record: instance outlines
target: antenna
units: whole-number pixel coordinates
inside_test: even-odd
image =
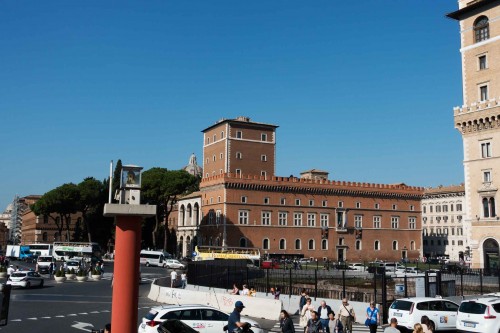
[[[109,192],[108,203],[112,204],[111,203],[112,199],[112,191],[113,173],[112,171],[113,167],[113,160],[111,160],[110,165],[110,169],[109,186]]]

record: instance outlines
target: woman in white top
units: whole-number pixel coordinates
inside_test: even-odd
[[[306,302],[301,311],[300,316],[299,326],[304,328],[304,333],[306,332],[307,328],[307,324],[309,320],[310,318],[311,320],[311,311],[315,309],[314,308],[311,304],[311,299],[307,297]]]

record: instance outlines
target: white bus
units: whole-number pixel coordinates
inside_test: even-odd
[[[151,266],[166,267],[167,263],[166,262],[166,257],[163,251],[155,251],[141,250],[140,255],[140,264],[146,265],[147,266]]]
[[[52,244],[44,243],[37,243],[33,244],[29,244],[26,246],[29,246],[29,250],[33,255],[44,256],[52,256],[53,252],[53,246]]]
[[[101,259],[101,249],[98,243],[80,242],[53,242],[53,256],[55,260],[63,260],[65,261],[75,257],[81,258],[88,262],[93,261],[97,261]]]

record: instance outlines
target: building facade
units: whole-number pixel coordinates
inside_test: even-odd
[[[200,185],[201,219],[199,245],[259,248],[263,255],[293,255],[337,261],[399,260],[406,258],[413,260],[420,257],[422,249],[422,235],[420,201],[423,195],[423,188],[408,186],[404,184],[374,184],[328,180],[328,172],[314,169],[301,173],[301,177],[276,177],[275,172],[276,125],[256,123],[244,116],[234,119],[222,120],[204,130],[204,176]]]
[[[182,257],[191,255],[198,241],[200,226],[202,218],[201,207],[201,192],[195,192],[181,198],[177,203],[175,208],[171,214],[177,214],[177,218],[175,222],[176,227],[177,243],[178,254]]]
[[[494,268],[499,267],[500,220],[496,208],[497,194],[500,183],[500,44],[500,1],[484,0],[480,1],[460,0],[458,10],[446,16],[458,21],[460,26],[463,91],[463,106],[454,108],[454,117],[455,127],[462,134],[464,157],[465,207],[464,231],[468,242],[465,246],[470,247],[472,268]]]
[[[470,249],[466,249],[466,233],[464,230],[464,209],[465,195],[464,184],[455,186],[442,186],[435,188],[425,188],[424,195],[421,203],[422,211],[423,255],[428,258],[439,258],[448,259],[453,262],[468,262]]]

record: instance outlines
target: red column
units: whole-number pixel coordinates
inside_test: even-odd
[[[138,216],[116,216],[115,256],[114,265],[114,274],[112,304],[112,319],[111,323],[113,332],[128,333],[133,333],[137,331],[138,319],[138,290],[139,268],[139,258],[141,239],[141,227],[142,217]]]

